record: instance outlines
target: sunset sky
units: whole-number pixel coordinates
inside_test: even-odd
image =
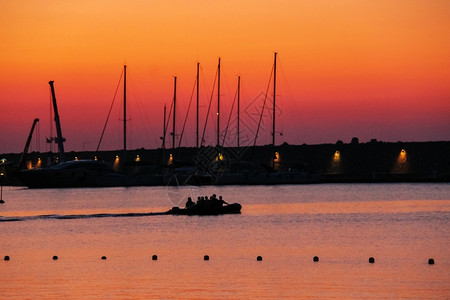
[[[173,97],[173,77],[177,75],[177,135],[181,131],[195,82],[196,64],[200,62],[200,123],[203,130],[219,57],[221,61],[221,128],[225,129],[237,88],[237,76],[241,76],[241,143],[252,143],[260,110],[271,76],[274,52],[278,52],[277,75],[277,128],[276,143],[303,144],[335,143],[338,139],[348,143],[355,136],[363,143],[374,139],[391,142],[450,140],[450,1],[400,0],[357,1],[353,0],[240,1],[100,1],[0,0],[0,153],[22,152],[34,118],[41,118],[30,151],[47,151],[51,149],[44,139],[50,136],[50,92],[48,81],[54,80],[66,151],[95,150],[124,65],[128,67],[128,149],[160,147],[163,128],[163,108],[166,103],[168,111]],[[100,150],[120,149],[122,145],[122,91],[117,96]],[[195,146],[195,100],[194,96],[182,142],[181,146]],[[205,137],[206,144],[215,144],[217,95],[213,94],[213,101]],[[258,144],[271,143],[270,111],[263,118]],[[225,145],[236,146],[236,109],[235,105]],[[273,90],[269,85],[270,102]],[[169,134],[167,144],[171,146]]]

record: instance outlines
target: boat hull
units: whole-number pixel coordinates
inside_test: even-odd
[[[196,205],[186,208],[173,207],[172,209],[167,212],[167,214],[176,215],[212,215],[233,214],[237,214],[241,213],[242,206],[238,203],[233,203],[228,205],[217,207],[200,207]]]

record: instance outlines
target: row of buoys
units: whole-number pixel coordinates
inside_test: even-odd
[[[428,260],[428,264],[433,265],[435,262],[433,258],[429,258]],[[376,262],[375,261],[374,257],[370,257],[368,262],[372,264]],[[203,259],[206,261],[209,261],[210,259],[209,255],[204,255]],[[151,259],[155,261],[158,260],[158,256],[157,255],[153,255]],[[313,259],[314,262],[319,262],[319,258],[318,256],[314,256]],[[8,261],[10,260],[10,256],[6,255],[5,257],[4,255],[4,261]],[[53,260],[57,260],[59,259],[58,256],[54,255],[52,258]],[[262,256],[257,256],[257,261],[262,261]],[[101,259],[102,260],[106,260],[107,258],[106,256],[102,256]]]

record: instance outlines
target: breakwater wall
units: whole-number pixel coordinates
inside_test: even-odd
[[[93,152],[88,151],[78,152],[66,152],[66,160],[95,158],[114,164],[123,170],[137,174],[141,173],[168,174],[175,172],[181,172],[190,168],[196,168],[201,172],[218,174],[248,171],[254,174],[271,173],[302,173],[306,175],[305,183],[314,182],[450,182],[450,142],[401,142],[393,143],[373,141],[366,143],[359,143],[355,141],[347,144],[340,142],[333,144],[307,145],[292,145],[284,144],[274,147],[270,145],[251,147],[215,147],[163,149],[137,149],[126,151],[126,163],[123,162],[124,154],[122,150]],[[8,175],[6,179],[8,184],[18,184],[13,174],[21,168],[18,164],[21,154],[1,154],[0,159],[4,158],[6,162],[0,165],[4,172]],[[27,155],[26,159],[29,166],[36,167],[39,163],[42,168],[56,157],[56,153],[48,153],[32,152]]]

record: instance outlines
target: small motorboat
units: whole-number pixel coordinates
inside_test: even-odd
[[[238,203],[235,203],[223,205],[209,205],[204,203],[199,205],[198,203],[192,205],[185,208],[175,207],[168,211],[167,214],[176,215],[210,215],[233,214],[240,214],[242,206]]]

